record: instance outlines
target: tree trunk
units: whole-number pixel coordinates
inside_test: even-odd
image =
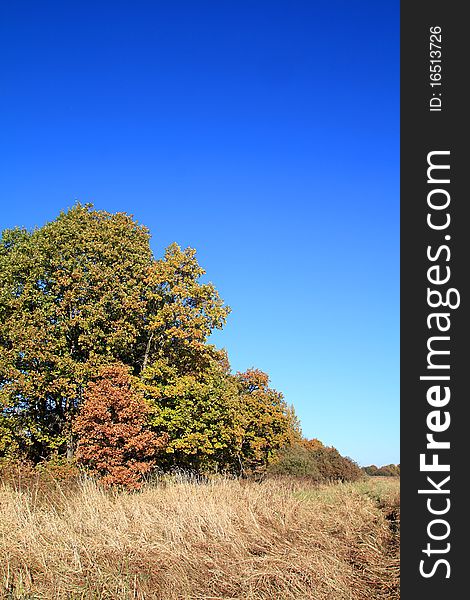
[[[74,445],[73,440],[71,432],[67,437],[66,442],[66,458],[69,462],[73,459],[74,451]]]
[[[154,333],[153,331],[150,335],[146,348],[142,366],[142,372],[146,368],[150,351],[150,346],[153,339]]]

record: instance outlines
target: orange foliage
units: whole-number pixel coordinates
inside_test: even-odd
[[[323,443],[319,440],[317,438],[313,438],[311,439],[302,439],[302,445],[309,450],[313,450],[312,451],[324,448],[325,447]]]
[[[76,458],[78,462],[85,465],[102,478],[102,482],[107,485],[120,485],[130,489],[136,489],[141,486],[142,476],[150,471],[155,464],[158,451],[165,447],[167,440],[166,436],[159,437],[146,427],[150,409],[142,394],[133,388],[129,369],[120,363],[102,368],[97,380],[88,384],[85,392],[83,404],[74,424],[74,431],[78,438]]]

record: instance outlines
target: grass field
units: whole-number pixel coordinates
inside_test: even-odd
[[[147,487],[137,493],[108,493],[89,480],[74,487],[53,485],[46,488],[5,482],[0,488],[0,598],[61,599],[262,600],[327,600],[399,599],[399,481],[391,478],[370,478],[355,483],[314,486],[305,482],[270,480],[260,483],[217,479],[204,484],[171,480]]]

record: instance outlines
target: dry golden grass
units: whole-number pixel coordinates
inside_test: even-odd
[[[284,481],[242,482],[220,479],[204,484],[169,482],[148,487],[137,493],[110,494],[91,482],[85,482],[75,490],[57,489],[53,492],[36,492],[34,488],[16,489],[9,483],[0,488],[0,589],[2,598],[61,599],[262,600],[328,600],[398,599],[398,541],[393,519],[399,514],[398,480],[370,480],[363,482],[314,487],[306,483]]]

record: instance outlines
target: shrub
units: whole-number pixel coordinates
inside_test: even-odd
[[[324,480],[351,481],[355,481],[364,475],[359,466],[351,459],[340,454],[336,448],[332,447],[325,447],[316,449],[312,453],[313,457],[321,475]]]
[[[320,481],[322,477],[311,451],[301,445],[295,445],[283,450],[280,454],[278,460],[268,467],[268,474],[282,476],[307,477],[315,481]]]
[[[13,485],[19,484],[18,488],[24,483],[30,484],[36,478],[36,472],[32,463],[28,461],[24,461],[13,459],[8,459],[2,458],[0,461],[0,482]]]
[[[377,474],[378,468],[376,465],[368,465],[370,466],[363,467],[363,471],[368,475],[370,476],[374,476]]]
[[[63,483],[74,481],[79,478],[80,472],[75,460],[67,460],[64,456],[54,455],[46,461],[42,461],[35,466],[35,470],[37,473],[55,481]]]
[[[390,465],[385,465],[378,468],[374,465],[367,466],[363,468],[363,471],[370,476],[389,476],[387,477],[393,476],[397,477],[400,476],[400,465],[394,464],[388,464]]]
[[[314,444],[304,439],[301,444],[294,445],[284,450],[280,453],[277,461],[268,467],[268,473],[272,475],[287,475],[299,477],[308,477],[316,481],[354,481],[363,476],[363,472],[351,458],[342,456],[335,447],[326,447],[317,440],[313,440]]]
[[[84,396],[84,402],[74,424],[74,431],[78,438],[76,457],[79,463],[84,465],[100,477],[105,485],[119,485],[131,489],[139,488],[144,474],[149,472],[155,464],[158,451],[166,445],[167,439],[164,435],[160,437],[146,427],[150,408],[142,394],[134,389],[128,368],[121,364],[115,364],[102,369],[97,380],[88,384]]]

